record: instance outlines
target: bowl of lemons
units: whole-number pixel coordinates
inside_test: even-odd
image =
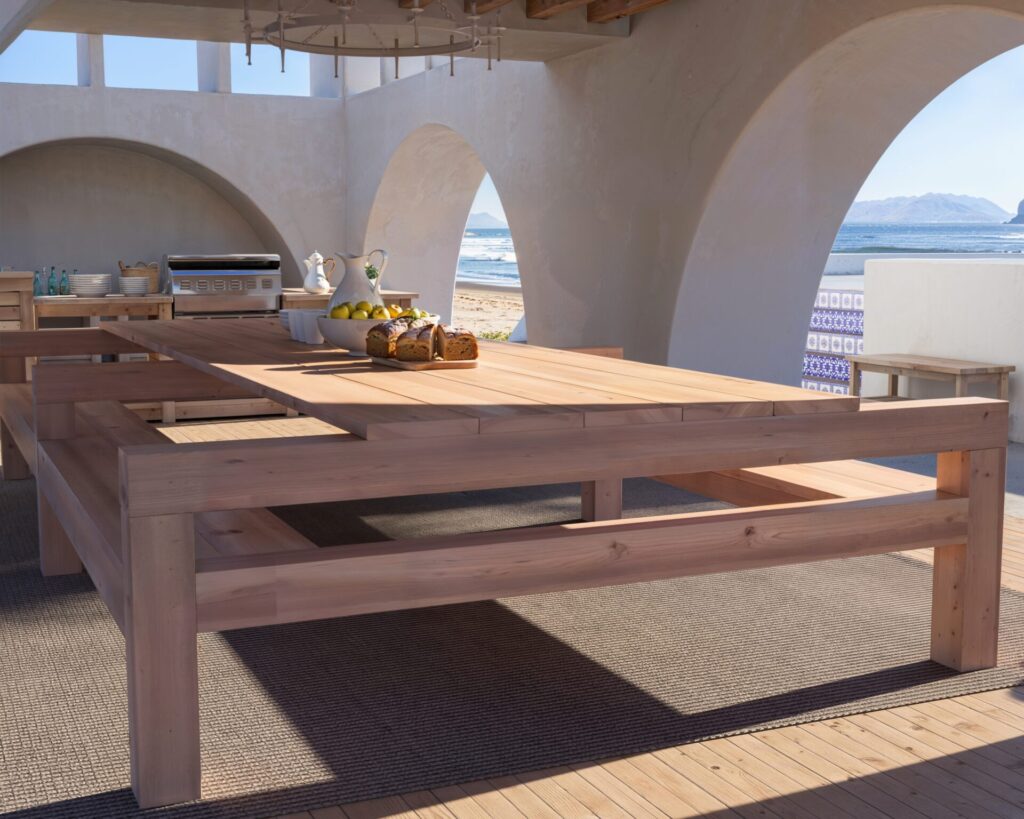
[[[440,317],[416,307],[405,308],[395,305],[371,304],[367,302],[349,303],[347,302],[333,307],[328,314],[318,318],[318,326],[327,344],[348,350],[353,355],[366,355],[366,336],[370,329],[381,322],[396,318],[423,319],[438,321]]]

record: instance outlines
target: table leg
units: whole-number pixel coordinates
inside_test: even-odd
[[[956,376],[955,381],[955,397],[963,397],[967,396],[967,379],[963,376]]]
[[[605,479],[591,482],[585,482],[581,484],[581,518],[586,521],[614,520],[622,518],[622,479]]]
[[[123,525],[125,565],[125,626],[132,789],[141,808],[148,808],[196,799],[201,791],[196,614],[194,523],[192,514],[126,519]]]
[[[898,388],[899,378],[898,374],[893,373],[888,375],[888,396],[891,398],[897,398],[899,394]]]
[[[852,396],[856,396],[860,394],[860,377],[859,367],[856,362],[850,362],[849,381],[849,394]]]
[[[931,651],[932,660],[962,672],[992,667],[997,663],[998,626],[1006,449],[992,449],[967,452],[939,453],[937,488],[969,497],[967,543],[936,548],[934,552]]]
[[[1003,373],[999,375],[998,390],[998,398],[1001,400],[1009,400],[1009,373]]]
[[[38,534],[40,571],[45,576],[75,574],[83,571],[83,566],[67,534],[46,497],[42,487],[37,487]],[[71,438],[76,434],[74,403],[36,405],[35,409],[36,433],[37,441]]]
[[[10,431],[4,422],[0,419],[0,456],[2,460],[3,480],[22,480],[31,477],[29,466],[17,446]]]

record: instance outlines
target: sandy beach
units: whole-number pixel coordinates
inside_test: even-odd
[[[453,313],[453,323],[479,334],[494,332],[507,333],[513,329],[524,313],[522,293],[518,288],[513,288],[459,283],[456,288]]]

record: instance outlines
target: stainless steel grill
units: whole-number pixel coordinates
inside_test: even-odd
[[[253,315],[275,314],[279,309],[282,289],[279,255],[273,254],[242,254],[238,255],[167,255],[164,260],[165,291],[173,296],[175,314],[184,316]]]

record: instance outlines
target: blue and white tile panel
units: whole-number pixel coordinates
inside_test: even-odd
[[[863,352],[864,298],[862,291],[821,289],[816,296],[807,337],[806,350],[804,357],[802,387],[837,394],[848,394],[849,365],[844,356]]]

